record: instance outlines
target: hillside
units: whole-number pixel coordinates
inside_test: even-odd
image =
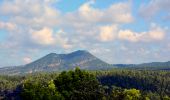
[[[170,70],[170,61],[166,61],[168,62],[153,62],[149,63],[135,64],[113,64],[113,66],[117,66],[119,68],[128,68],[132,69],[130,68],[135,69],[141,69],[156,70]]]
[[[94,70],[105,69],[110,68],[112,66],[94,56],[87,51],[83,50],[79,50],[68,54],[61,54],[51,53],[35,61],[30,63],[23,66],[14,67],[2,68],[0,69],[0,73],[3,74],[11,74],[9,75],[22,74],[38,72],[44,72],[59,71],[73,69],[78,66],[79,67],[82,69]]]
[[[105,70],[115,68],[124,68],[128,69],[151,70],[170,70],[170,61],[166,62],[156,62],[137,64],[109,64],[101,60],[93,55],[87,51],[83,50],[79,50],[74,52],[66,54],[61,54],[51,53],[35,61],[28,64],[22,66],[8,67],[0,68],[0,74],[4,74],[13,75],[23,74],[39,72],[45,72],[60,71],[73,69],[76,67],[80,67],[81,69],[92,70]]]

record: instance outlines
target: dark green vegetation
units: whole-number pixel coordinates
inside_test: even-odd
[[[59,73],[41,73],[33,74],[22,76],[1,76],[0,85],[1,90],[0,92],[1,98],[8,99],[6,100],[13,98],[18,100],[22,99],[27,100],[69,100],[111,100],[170,100],[170,71],[156,71],[134,70],[121,70],[115,69],[108,71],[84,71],[77,68],[73,71],[70,71],[66,72],[66,71]]]
[[[120,88],[125,88],[129,89],[134,88],[142,91],[147,97],[148,93],[151,93],[152,95],[159,95],[160,98],[162,98],[167,95],[170,96],[170,72],[168,71],[155,71],[137,70],[114,70],[112,71],[105,71],[107,72],[101,71],[102,72],[98,71],[97,74],[98,80],[100,81],[102,85],[107,86],[108,86],[109,89],[113,86],[122,87]],[[111,92],[109,90],[107,91]],[[157,100],[159,98],[155,99]],[[157,96],[153,96],[155,97]]]

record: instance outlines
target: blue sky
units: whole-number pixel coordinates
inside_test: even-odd
[[[160,1],[162,0],[1,0],[0,5],[0,67],[7,66],[23,65],[33,61],[47,54],[52,52],[59,53],[67,53],[81,49],[87,50],[96,56],[109,63],[140,63],[158,61],[170,61],[170,32],[170,1],[168,0]]]

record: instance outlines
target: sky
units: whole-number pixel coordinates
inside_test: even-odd
[[[53,52],[58,54],[63,53],[69,53],[78,50],[86,50],[88,51],[97,57],[111,64],[117,64],[122,63],[126,64],[135,63],[140,63],[161,61],[169,61],[170,59],[170,0],[0,0],[0,67],[9,66],[21,65],[29,63],[48,54]]]

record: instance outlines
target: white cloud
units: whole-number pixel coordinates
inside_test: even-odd
[[[9,1],[5,1],[2,3],[0,8],[1,14],[10,15],[14,15],[12,16],[18,15],[22,15],[26,17],[27,17],[34,14],[37,15],[41,13],[41,10],[42,6],[38,3],[41,3],[37,0],[36,0],[32,2],[33,1],[23,0],[25,1],[21,0],[14,0],[10,2]]]
[[[84,4],[81,6],[80,7],[77,12],[80,18],[81,19],[85,21],[91,22],[95,22],[100,21],[100,20],[103,15],[103,13],[98,9],[91,7],[91,5],[95,2],[91,1],[89,2],[88,2]]]
[[[140,35],[135,33],[130,30],[120,30],[118,35],[119,39],[126,40],[133,42],[137,42],[139,38]]]
[[[150,0],[150,2],[146,4],[143,4],[140,8],[140,12],[142,16],[148,19],[152,19],[154,15],[158,14],[159,13],[167,13],[163,15],[166,17],[165,18],[169,16],[170,14],[170,5],[169,7],[170,3],[170,0],[162,0],[164,1],[160,0]]]
[[[148,47],[150,47],[149,43],[154,43],[152,44],[157,46],[156,42],[157,43],[162,43],[166,44],[168,42],[167,35],[165,29],[156,25],[152,25],[148,31],[138,32],[128,29],[123,30],[122,28],[124,24],[129,25],[135,20],[134,16],[132,14],[132,6],[131,2],[127,1],[120,2],[109,4],[110,6],[103,8],[97,8],[94,1],[87,2],[83,4],[78,8],[73,11],[69,12],[63,12],[56,8],[52,8],[54,7],[52,3],[58,2],[58,0],[4,0],[0,5],[0,15],[5,18],[4,22],[0,22],[0,29],[11,30],[7,34],[6,40],[1,42],[2,46],[0,47],[9,50],[9,55],[13,51],[15,51],[14,54],[19,54],[24,51],[26,57],[27,53],[28,54],[33,56],[38,53],[45,54],[53,51],[57,52],[64,51],[72,51],[76,49],[85,49],[89,50],[93,52],[101,58],[106,58],[104,59],[110,62],[123,62],[132,55],[137,55],[142,56],[137,51],[138,47],[149,46],[144,48],[147,52]],[[150,13],[150,11],[154,9],[146,10],[146,13]],[[135,62],[136,58],[134,57],[130,59]],[[131,41],[127,43],[126,41]],[[118,54],[122,53],[122,55]]]
[[[130,2],[124,2],[112,4],[111,6],[104,9],[101,9],[93,7],[94,0],[93,2],[90,1],[80,6],[79,9],[73,12],[66,13],[65,18],[65,19],[69,24],[70,22],[70,26],[78,28],[86,27],[90,25],[99,24],[105,23],[103,24],[111,24],[116,23],[123,24],[132,22],[134,19],[132,15],[131,9],[131,5]]]
[[[49,5],[54,1],[52,0],[36,0],[32,1],[26,0],[14,0],[12,1],[4,1],[0,6],[0,15],[5,16],[9,19],[10,22],[14,23],[20,27],[24,25],[28,28],[32,27],[33,28],[43,28],[44,26],[53,27],[59,23],[59,14],[60,12],[56,9],[53,8]]]
[[[147,32],[134,32],[130,30],[120,30],[118,34],[118,38],[122,40],[127,40],[133,42],[143,41],[144,42],[156,41],[160,41],[164,39],[166,34],[166,33],[165,29],[162,28],[154,24],[155,25],[151,25],[151,27],[149,31]]]
[[[111,5],[109,9],[106,9],[105,13],[106,12],[104,16],[109,16],[105,18],[107,19],[115,21],[113,22],[124,23],[129,23],[133,21],[134,19],[131,13],[131,4],[128,2],[124,3],[120,3]]]
[[[0,29],[5,29],[9,31],[12,31],[16,29],[16,25],[12,23],[6,22],[0,22]]]
[[[44,27],[44,28],[38,31],[33,31],[32,29],[31,33],[31,37],[32,41],[33,42],[39,45],[46,46],[51,46],[49,45],[54,46],[56,45],[57,46],[63,47],[61,48],[67,49],[72,48],[72,45],[68,43],[68,39],[66,35],[68,35],[64,32],[65,31],[61,29],[59,30],[55,33],[54,34],[53,30],[47,27]]]
[[[24,63],[27,64],[33,61],[32,60],[30,57],[24,57],[23,60]]]
[[[151,39],[158,40],[163,40],[165,36],[165,32],[166,34],[165,29],[161,29],[163,28],[157,26],[156,24],[152,24],[151,29],[151,31],[149,31],[149,35]]]
[[[68,41],[67,33],[65,32],[63,32],[65,31],[61,29],[57,31],[55,39],[56,43],[57,44],[61,46],[61,47],[65,49],[69,49],[73,47],[73,45],[69,44]]]
[[[51,45],[55,43],[55,40],[53,36],[53,30],[49,28],[45,27],[44,28],[38,31],[34,31],[31,33],[31,37],[33,41],[34,42],[41,45]]]
[[[81,47],[83,42],[85,45],[89,43],[88,42],[94,42],[98,40],[102,42],[110,42],[114,40],[116,38],[117,34],[118,26],[123,25],[121,24],[131,23],[134,19],[132,15],[131,8],[131,3],[129,2],[124,2],[111,4],[109,7],[105,8],[102,9],[93,7],[94,1],[90,1],[90,2],[85,3],[78,8],[78,10],[64,14],[63,20],[63,23],[61,23],[61,27],[67,28],[69,35],[67,35],[70,41],[75,41],[75,40],[79,41],[77,43],[78,45],[81,41]],[[87,40],[88,37],[88,41]]]
[[[55,8],[53,8],[50,4],[54,2],[54,0],[37,0],[33,1],[25,0],[27,1],[19,0],[13,0],[12,2],[6,1],[5,1],[1,4],[0,11],[2,11],[0,14],[4,16],[8,16],[9,18],[9,22],[15,23],[15,24],[18,28],[19,29],[12,32],[14,33],[10,33],[10,38],[14,38],[11,40],[14,40],[21,46],[25,44],[30,46],[41,45],[51,46],[55,44],[62,47],[63,48],[72,48],[74,44],[75,45],[80,42],[84,42],[84,44],[86,44],[85,42],[95,41],[96,37],[101,41],[112,41],[115,37],[116,30],[115,26],[112,26],[113,23],[127,23],[131,22],[133,18],[131,14],[131,6],[129,2],[117,3],[113,4],[109,7],[104,9],[101,9],[93,7],[94,2],[96,1],[92,1],[85,3],[79,7],[76,11],[65,13],[60,13],[60,11]],[[53,31],[57,29],[62,29],[67,30],[69,34],[67,34],[56,36]],[[103,23],[103,25],[95,26],[99,23]],[[89,41],[86,41],[87,36],[88,37],[90,36]],[[21,37],[17,37],[18,34]],[[27,39],[22,39],[22,38],[26,38]],[[78,41],[75,43],[74,41]]]
[[[118,29],[116,25],[111,25],[113,26],[104,26],[100,27],[100,32],[99,39],[102,41],[111,41],[116,37],[115,34],[116,34]]]

